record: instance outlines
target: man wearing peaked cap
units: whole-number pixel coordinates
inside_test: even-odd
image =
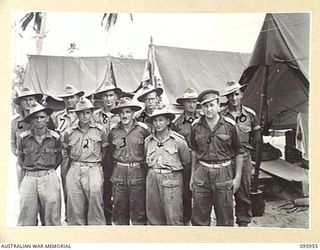
[[[241,85],[237,82],[231,81],[227,83],[225,94],[223,94],[228,100],[227,105],[221,111],[222,114],[227,117],[234,120],[239,130],[239,134],[244,148],[242,177],[240,188],[235,194],[236,207],[235,205],[236,223],[242,227],[246,227],[251,221],[252,214],[251,207],[251,198],[250,193],[251,177],[252,165],[250,151],[253,150],[252,145],[257,145],[260,141],[260,127],[254,111],[246,106],[242,105],[243,89],[246,85]]]
[[[137,122],[134,118],[134,113],[142,108],[136,104],[128,97],[122,97],[117,107],[114,108],[110,111],[115,114],[119,115],[121,121],[113,126],[112,127],[108,137],[109,145],[115,164],[111,178],[111,182],[113,183],[113,201],[114,205],[113,214],[113,221],[115,225],[130,225],[130,220],[133,225],[146,225],[145,198],[145,178],[146,172],[144,150],[144,140],[149,134],[147,125],[141,122]]]
[[[210,216],[213,204],[215,211],[217,226],[233,226],[234,222],[233,207],[233,192],[237,191],[241,181],[242,161],[242,155],[243,151],[239,135],[234,122],[229,118],[225,118],[219,114],[219,91],[208,89],[199,94],[198,100],[202,107],[203,115],[193,123],[191,131],[192,165],[190,188],[193,194],[192,225],[201,226],[210,226]],[[232,159],[235,155],[235,176],[233,173]]]
[[[47,124],[49,120],[49,116],[52,112],[52,110],[36,103],[30,110],[30,113],[24,118],[25,122],[32,124],[30,129],[20,134],[17,147],[17,152],[18,160],[25,172],[24,176],[19,189],[20,195],[20,212],[18,220],[18,226],[37,226],[37,220],[38,214],[40,214],[42,225],[47,226],[57,226],[61,225],[61,205],[60,184],[55,170],[60,164],[62,160],[61,150],[62,146],[59,135],[55,132],[47,128]]]
[[[66,181],[67,201],[67,219],[68,225],[106,225],[104,213],[103,198],[103,180],[101,163],[107,144],[107,133],[103,126],[93,121],[92,116],[94,107],[88,98],[81,97],[78,102],[74,110],[78,118],[78,122],[72,125],[65,132],[62,140],[69,154],[70,160],[70,167],[67,171]]]
[[[17,106],[18,113],[15,118],[11,122],[11,148],[12,152],[16,155],[17,145],[17,140],[20,134],[30,129],[30,124],[24,121],[24,117],[28,115],[31,107],[35,105],[38,101],[40,104],[43,95],[32,90],[29,88],[25,87],[21,89],[17,89],[15,93],[16,95],[13,100],[13,101]],[[17,173],[18,187],[20,186],[24,174],[21,168],[17,162],[16,169]]]
[[[137,113],[137,120],[143,122],[145,122],[146,118],[150,117],[154,110],[156,109],[159,102],[159,98],[163,92],[163,88],[156,88],[150,84],[146,84],[143,88],[142,90],[142,94],[137,98],[138,100],[139,101],[144,103],[145,107],[138,115]]]
[[[193,88],[187,88],[181,97],[177,98],[176,102],[184,107],[184,111],[177,119],[173,124],[172,129],[177,132],[184,136],[187,142],[189,147],[190,147],[191,126],[195,119],[200,118],[200,113],[196,110],[197,106],[198,92]],[[184,225],[189,225],[191,218],[191,202],[192,194],[189,187],[190,178],[191,172],[191,168],[190,164],[184,168],[183,173],[183,193],[184,191],[183,198],[184,220]]]
[[[65,105],[65,109],[56,112],[51,115],[52,119],[55,126],[55,130],[62,136],[68,127],[69,127],[73,124],[76,124],[78,120],[77,116],[74,111],[77,103],[80,97],[84,95],[84,91],[79,91],[73,86],[67,83],[62,93],[57,97],[62,98]],[[67,202],[66,187],[66,172],[69,167],[70,162],[68,157],[65,151],[63,151],[63,160],[61,164],[61,174],[60,172],[61,178],[64,197],[65,207]],[[67,211],[67,209],[64,210]]]
[[[102,107],[94,112],[93,117],[94,120],[105,128],[107,132],[110,131],[110,127],[117,123],[121,121],[118,115],[111,112],[112,109],[116,107],[117,102],[122,91],[121,89],[108,82],[104,82],[94,95],[94,98],[102,101]],[[104,208],[107,225],[111,225],[112,221],[112,184],[110,178],[112,174],[113,164],[112,156],[110,150],[107,151],[102,161],[102,164],[104,176]]]
[[[149,170],[146,181],[146,208],[148,223],[152,225],[183,225],[183,170],[190,162],[190,154],[188,146],[183,136],[173,131],[169,127],[170,123],[175,119],[175,114],[164,108],[155,110],[150,117],[146,118],[146,122],[153,124],[155,132],[145,139],[145,145],[146,159]]]

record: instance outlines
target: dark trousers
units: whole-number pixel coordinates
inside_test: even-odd
[[[102,166],[104,179],[103,188],[104,211],[104,213],[106,220],[106,224],[111,226],[112,222],[113,204],[112,199],[112,195],[113,191],[112,190],[113,186],[110,179],[112,174],[114,162],[113,161],[112,153],[108,150],[102,161]]]
[[[209,168],[198,164],[194,173],[193,186],[193,198],[192,221],[192,225],[199,226],[210,226],[212,206],[214,206],[215,213],[217,222],[217,226],[234,226],[233,201],[233,193],[232,186],[233,172],[232,165],[220,168]]]
[[[235,194],[235,198],[236,206],[235,205],[236,223],[238,224],[250,224],[252,215],[251,206],[250,188],[251,182],[251,178],[252,164],[251,157],[249,153],[245,153],[243,157],[243,169],[242,173],[241,184],[238,190]]]
[[[129,225],[131,220],[132,225],[146,225],[145,200],[145,183],[142,184],[132,185],[115,184],[113,187],[114,211],[113,214],[113,221],[115,225]]]
[[[183,223],[186,225],[188,225],[191,219],[192,207],[192,193],[190,189],[190,184],[191,168],[190,164],[189,166],[186,166],[183,170]]]

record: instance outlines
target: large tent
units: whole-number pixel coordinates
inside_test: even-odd
[[[186,88],[193,87],[199,92],[209,88],[213,88],[223,92],[227,81],[234,80],[239,80],[244,70],[247,66],[250,58],[250,54],[233,52],[198,50],[154,45],[150,48],[154,50],[154,58],[158,68],[167,95],[169,99],[170,103],[175,103],[176,98],[181,95]]]
[[[307,113],[309,100],[309,69],[310,15],[307,13],[273,13],[267,14],[259,35],[248,67],[244,72],[240,80],[242,84],[248,84],[244,94],[244,103],[257,111],[259,117],[260,107],[259,109],[261,95],[264,84],[266,87],[266,113],[265,120],[266,128],[281,129],[285,129],[296,128],[298,113]]]
[[[67,84],[71,84],[77,88],[85,91],[86,95],[89,95],[97,90],[106,79],[114,79],[114,84],[123,89],[123,91],[130,92],[136,89],[140,83],[144,69],[146,60],[141,59],[126,59],[111,57],[75,57],[53,56],[29,55],[28,63],[24,80],[24,86],[29,87],[41,93],[55,97],[59,95],[65,86]]]

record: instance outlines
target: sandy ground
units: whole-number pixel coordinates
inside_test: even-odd
[[[296,183],[291,183],[278,179],[266,179],[262,184],[262,188],[264,192],[265,206],[265,211],[262,217],[254,217],[249,225],[251,227],[285,228],[309,228],[309,207],[293,207],[292,201],[303,196],[300,185]],[[10,155],[10,161],[8,175],[7,204],[6,219],[7,219],[6,224],[9,227],[15,227],[16,225],[19,213],[19,194],[17,184],[15,162],[15,155]],[[64,215],[64,204],[62,204],[62,215]],[[64,222],[64,218],[62,218],[63,225],[67,225]],[[214,215],[212,224],[214,225]]]

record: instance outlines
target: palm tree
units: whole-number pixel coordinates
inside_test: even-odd
[[[108,31],[114,26],[117,21],[118,15],[118,13],[104,13],[101,21],[101,26],[104,26],[106,31]],[[130,12],[129,14],[130,16],[130,20],[133,21],[133,16]],[[104,20],[106,19],[107,20],[104,25]]]

